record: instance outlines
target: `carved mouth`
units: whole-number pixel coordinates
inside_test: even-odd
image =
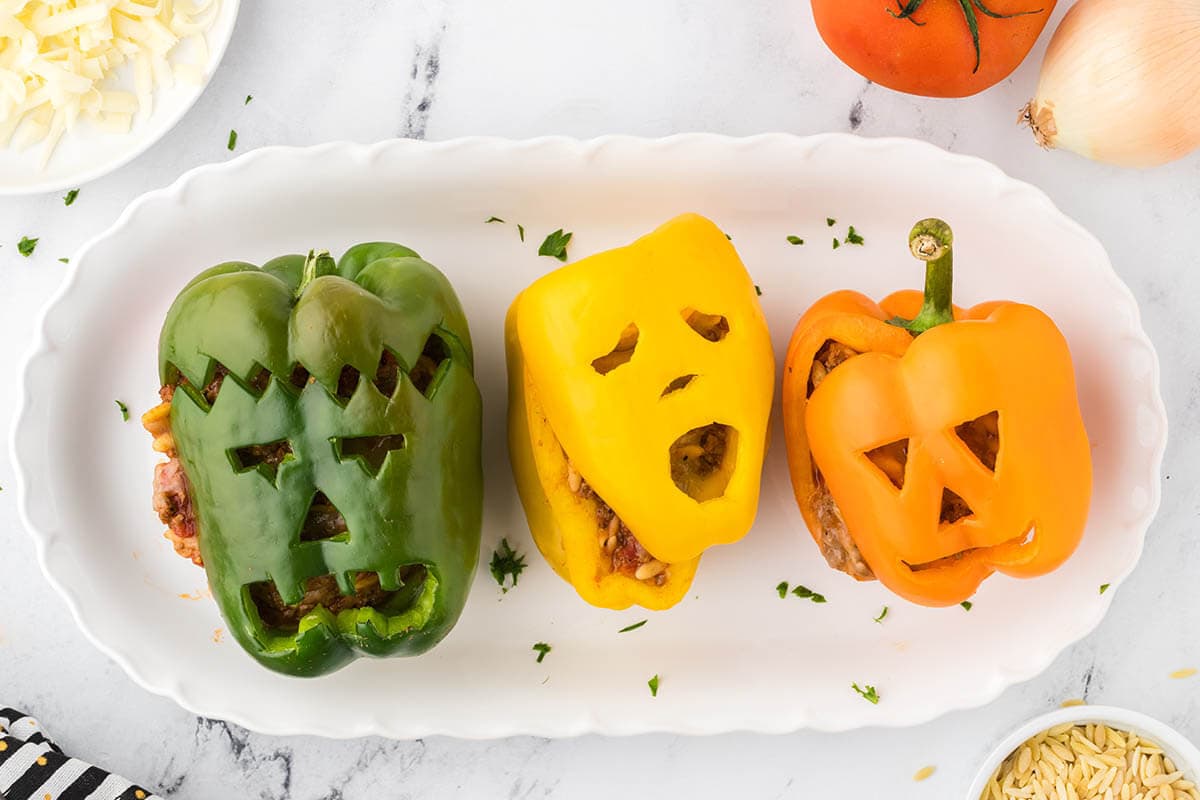
[[[424,564],[402,566],[397,574],[402,587],[396,590],[386,590],[381,587],[379,573],[368,571],[355,572],[353,592],[346,594],[341,591],[332,573],[305,580],[303,597],[298,603],[286,604],[272,579],[245,586],[245,597],[249,601],[247,611],[252,606],[264,631],[269,634],[291,636],[311,626],[306,620],[313,620],[312,624],[336,621],[339,628],[378,614],[385,623],[411,616],[414,624],[408,627],[420,627],[420,617],[427,616],[431,595],[436,591],[437,581]],[[380,633],[392,633],[390,624],[386,624]]]

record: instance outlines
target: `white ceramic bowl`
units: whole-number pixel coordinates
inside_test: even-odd
[[[202,83],[195,85],[180,85],[155,90],[153,110],[147,119],[135,123],[130,133],[117,134],[100,131],[84,121],[63,136],[45,168],[41,168],[42,147],[40,143],[20,151],[0,145],[0,196],[37,194],[63,190],[80,186],[114,171],[143,153],[170,131],[195,103],[206,88],[222,59],[232,36],[241,0],[221,0],[221,6],[206,37],[208,60]]]
[[[997,745],[983,764],[966,796],[966,800],[979,800],[991,776],[1002,762],[1025,741],[1042,731],[1067,723],[1080,724],[1101,723],[1115,729],[1134,733],[1159,745],[1189,780],[1196,781],[1200,775],[1200,750],[1180,732],[1162,722],[1139,712],[1111,706],[1078,706],[1060,709],[1037,717],[1019,727]]]

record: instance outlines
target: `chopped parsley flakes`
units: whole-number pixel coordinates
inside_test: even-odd
[[[789,585],[786,581],[782,581],[776,586],[776,590],[778,594],[781,599],[785,598],[788,592]]]
[[[874,622],[881,625],[883,621],[887,616],[889,612],[889,606],[884,606],[882,610],[878,616],[874,618]]]
[[[39,238],[22,237],[17,246],[18,251],[22,256],[27,257],[32,255],[39,241]]]
[[[1103,595],[1110,587],[1111,584],[1105,583],[1100,586],[1099,590],[1099,594]]]
[[[122,416],[123,421],[128,422],[130,418],[130,414],[127,405],[120,400],[116,400],[114,401]]]
[[[496,223],[504,224],[505,220],[496,216],[490,216],[485,222],[485,224],[489,224]]]
[[[536,661],[537,663],[541,663],[547,654],[553,650],[551,646],[544,642],[538,642],[533,645],[532,650],[537,652],[538,654]]]
[[[63,199],[65,206],[72,206],[78,195],[80,190],[78,188],[69,190]]]
[[[248,94],[245,99],[244,104],[244,105],[248,105],[254,100],[253,95]]]
[[[618,633],[623,633],[632,631],[641,628],[647,624],[647,620],[644,619],[640,621],[627,626],[619,630]]]
[[[660,676],[656,674],[647,682],[652,697],[657,697],[660,683]]]
[[[229,134],[227,146],[229,151],[234,151],[237,145],[238,135],[236,130],[231,129]]]
[[[757,296],[761,297],[763,293],[760,286],[756,284],[755,283],[754,289],[755,287],[756,295]]]
[[[964,610],[969,611],[973,608],[973,603],[970,601],[963,601],[960,605]]]
[[[852,683],[852,689],[864,699],[873,704],[878,705],[880,698],[875,686],[868,685],[861,687],[856,683]]]
[[[503,538],[498,549],[494,551],[490,565],[491,574],[505,593],[517,585],[521,573],[525,568],[525,557],[512,549],[505,538]],[[512,576],[512,586],[505,587],[505,578]]]
[[[563,262],[567,261],[567,254],[566,249],[573,236],[572,232],[565,232],[560,229],[548,235],[539,248],[538,255],[553,257]]]
[[[826,218],[826,223],[828,227],[832,227],[837,223],[836,219],[832,218]]]
[[[794,235],[788,235],[786,238],[790,244],[795,246],[804,244],[804,240],[798,236]]]
[[[520,239],[523,243],[525,240],[525,227],[521,224],[517,224],[517,227],[519,234]]]
[[[63,257],[64,258],[59,258],[58,261],[65,264],[69,264],[69,258]]]
[[[845,243],[855,245],[863,245],[865,241],[861,235],[856,232],[855,227],[851,225],[845,238]]]
[[[837,249],[842,245],[836,237],[832,239],[832,249],[836,250]]]
[[[802,599],[809,599],[814,603],[822,604],[827,602],[826,598],[821,594],[817,593],[802,585],[798,585],[792,589],[791,594]]]

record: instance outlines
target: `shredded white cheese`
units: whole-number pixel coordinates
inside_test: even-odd
[[[169,88],[178,83],[196,85],[204,81],[209,54],[205,37],[220,9],[220,0],[0,0],[0,145],[22,149],[42,143],[41,165],[45,167],[60,138],[84,118],[102,130],[124,134],[151,114],[155,88]],[[189,51],[191,60],[180,63],[178,52]]]

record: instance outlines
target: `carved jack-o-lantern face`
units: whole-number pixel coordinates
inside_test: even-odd
[[[925,605],[949,605],[970,598],[981,581],[996,570],[1022,577],[1043,574],[1061,564],[1078,545],[1089,508],[1091,471],[1088,440],[1080,418],[1069,350],[1053,322],[1038,309],[1013,303],[994,303],[955,312],[956,322],[935,327],[915,338],[886,320],[913,318],[923,301],[919,292],[899,292],[877,306],[863,296],[843,291],[822,300],[802,319],[790,349],[784,391],[785,422],[794,487],[807,521],[831,564],[861,578],[876,577],[899,595]]]
[[[331,258],[319,263],[289,256],[263,266],[223,265],[202,275],[181,293],[167,318],[159,347],[164,384],[176,386],[170,412],[171,432],[188,481],[202,556],[213,591],[232,633],[249,653],[271,668],[295,674],[318,674],[340,666],[359,652],[374,655],[416,654],[434,645],[453,625],[463,607],[477,557],[481,517],[480,398],[472,375],[471,346],[465,320],[450,285],[438,271],[398,245],[362,245],[351,250],[335,268]]]
[[[613,529],[629,529],[647,556],[669,565],[693,561],[708,547],[742,538],[755,516],[775,370],[770,340],[753,284],[728,240],[716,226],[700,217],[685,215],[630,246],[596,255],[541,278],[518,297],[509,313],[510,443],[527,510],[576,473],[619,519]],[[579,546],[589,552],[568,578],[574,584],[612,579],[611,571],[594,565],[595,523]],[[552,543],[538,542],[552,559],[570,560],[560,536]],[[543,444],[538,470],[520,453],[529,449]],[[580,589],[589,600],[603,605],[628,599],[604,599]],[[529,512],[536,539],[539,533],[534,512]],[[648,595],[632,599],[645,605],[653,602]]]

